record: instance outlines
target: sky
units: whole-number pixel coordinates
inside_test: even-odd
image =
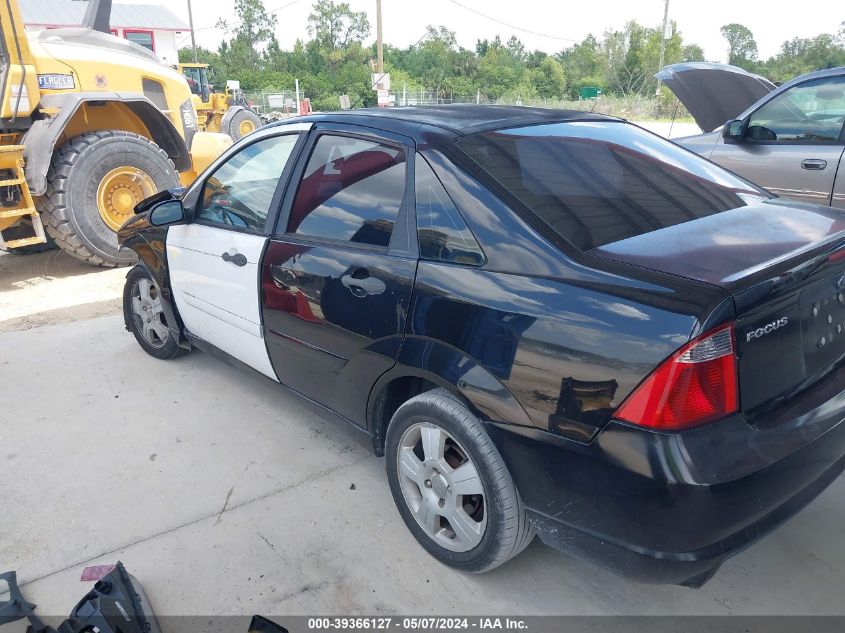
[[[401,48],[414,43],[425,34],[426,25],[444,25],[455,32],[460,45],[472,49],[477,40],[499,36],[505,41],[513,34],[523,41],[528,49],[539,49],[552,54],[590,34],[600,36],[607,29],[617,29],[633,18],[645,25],[659,26],[663,19],[664,0],[598,0],[592,2],[525,0],[382,0],[384,40]],[[696,43],[702,46],[709,61],[727,61],[726,44],[718,29],[731,21],[744,24],[754,33],[762,59],[776,54],[783,41],[796,37],[810,37],[825,32],[837,32],[845,17],[845,0],[814,0],[809,10],[800,10],[802,3],[791,0],[669,0],[669,18],[676,21],[686,43]],[[297,38],[307,39],[307,20],[313,0],[264,0],[265,7],[278,17],[277,37],[282,47],[289,50]],[[219,16],[233,16],[235,0],[192,0],[197,43],[214,49],[225,34],[214,26]],[[348,0],[352,10],[368,12],[375,38],[375,0]],[[187,22],[187,0],[173,0],[165,4]],[[178,44],[190,46],[190,38],[186,33]],[[147,3],[162,4],[162,0],[139,0]]]

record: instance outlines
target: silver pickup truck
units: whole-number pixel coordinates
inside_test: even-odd
[[[845,128],[845,66],[802,75],[778,87],[766,79],[733,66],[703,62],[690,62],[665,66],[656,76],[666,84],[686,107],[702,130],[714,130],[700,135],[673,139],[677,143],[729,169],[778,195],[800,201],[845,208]]]

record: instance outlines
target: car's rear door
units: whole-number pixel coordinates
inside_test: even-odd
[[[374,380],[393,365],[401,344],[417,265],[417,244],[412,229],[413,179],[408,176],[413,158],[412,140],[355,126],[322,124],[315,131],[291,182],[275,235],[271,239],[262,264],[263,309],[265,333],[272,364],[281,382],[302,394],[329,407],[355,422],[363,423],[366,396]]]
[[[194,220],[189,224],[170,227],[167,237],[167,253],[171,284],[179,313],[189,333],[213,345],[270,377],[276,378],[268,359],[261,323],[258,274],[260,258],[267,242],[269,230],[279,208],[289,167],[304,143],[303,137],[311,124],[296,124],[257,134],[252,141],[239,146],[219,162],[185,198],[195,197]]]
[[[748,117],[744,139],[740,142],[726,142],[721,138],[709,158],[781,196],[805,202],[845,207],[845,200],[839,196],[833,197],[834,185],[845,147],[843,124],[845,120],[845,75],[808,80],[774,96]]]

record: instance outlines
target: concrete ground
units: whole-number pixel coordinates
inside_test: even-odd
[[[17,570],[25,594],[44,614],[65,615],[90,585],[79,580],[85,566],[121,561],[141,580],[157,612],[165,615],[420,614],[761,614],[776,615],[845,614],[842,591],[845,574],[845,480],[839,478],[826,492],[781,529],[726,563],[712,581],[700,590],[634,584],[534,542],[521,556],[491,573],[474,577],[449,570],[429,557],[415,542],[395,511],[384,476],[384,463],[357,441],[354,431],[326,420],[266,378],[229,366],[199,351],[169,363],[146,356],[123,326],[119,298],[125,270],[97,270],[77,263],[59,251],[23,257],[0,254],[0,541],[0,571]]]

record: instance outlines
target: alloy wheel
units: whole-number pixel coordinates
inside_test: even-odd
[[[148,344],[157,349],[165,345],[170,335],[169,329],[166,323],[160,298],[157,287],[147,278],[139,278],[133,285],[131,295],[132,310],[136,328]]]
[[[400,440],[397,461],[400,485],[405,502],[420,526],[432,540],[447,549],[457,552],[467,552],[480,544],[487,526],[487,499],[481,479],[466,450],[447,431],[432,423],[413,423],[403,434]]]

